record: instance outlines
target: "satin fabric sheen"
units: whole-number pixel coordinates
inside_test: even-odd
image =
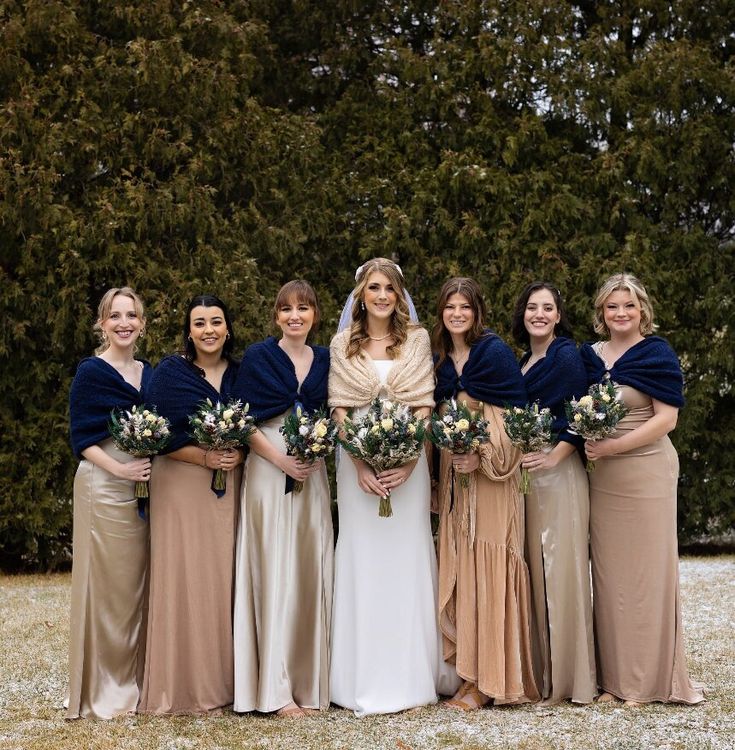
[[[531,578],[534,671],[543,698],[549,705],[567,699],[580,703],[590,703],[597,693],[597,685],[593,636],[589,552],[589,491],[587,474],[576,451],[552,468],[532,472],[530,489],[526,496],[526,557]]]
[[[74,482],[73,556],[69,661],[69,689],[67,719],[80,717],[105,719],[136,711],[139,694],[137,677],[139,657],[139,641],[147,558],[148,526],[138,515],[137,501],[133,498],[134,482],[118,478],[87,460],[82,460],[77,470]],[[118,450],[109,438],[98,445],[107,453],[121,463],[132,461],[133,457]]]
[[[326,709],[329,705],[329,638],[332,604],[333,564],[334,547],[329,486],[324,465],[307,479],[300,493],[285,493],[285,474],[268,460],[251,451],[248,458],[242,492],[240,522],[237,539],[234,629],[235,683],[234,710],[240,712],[256,710],[263,712],[276,711],[292,701],[305,708]],[[279,431],[285,414],[258,425],[266,439],[285,453],[285,442]]]
[[[648,445],[623,453],[596,460],[596,469],[590,475],[590,521],[595,633],[600,688],[622,699],[643,702],[653,701],[695,703],[704,700],[700,685],[692,683],[688,675],[680,613],[676,513],[678,456],[669,438],[665,436]],[[613,437],[619,437],[646,422],[654,413],[650,397],[628,386],[621,386],[621,398],[631,411],[620,421]]]
[[[437,616],[437,567],[430,526],[430,486],[427,461],[422,455],[407,482],[392,492],[393,517],[378,517],[379,498],[365,493],[358,487],[356,470],[351,459],[343,454],[337,473],[339,529],[335,560],[335,581],[330,679],[333,702],[354,711],[357,716],[393,712],[437,702],[437,693],[452,694],[460,684],[455,671],[442,661]],[[383,384],[394,362],[390,360],[375,360],[374,365]]]

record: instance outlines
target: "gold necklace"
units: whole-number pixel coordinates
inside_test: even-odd
[[[375,337],[368,334],[368,338],[371,340],[376,341],[380,341],[384,340],[393,335],[393,334],[389,332],[385,335],[380,337]]]
[[[463,365],[469,357],[470,349],[468,349],[461,357],[454,353],[450,354],[450,356],[454,362],[457,368]]]

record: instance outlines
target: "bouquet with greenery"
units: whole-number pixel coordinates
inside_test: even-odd
[[[108,428],[114,443],[118,449],[137,458],[154,456],[162,451],[171,439],[169,420],[157,414],[154,409],[142,406],[133,406],[130,410],[114,409],[111,413]],[[145,503],[150,498],[149,481],[135,481],[134,496],[138,501],[139,514],[143,514]]]
[[[311,463],[332,453],[337,445],[338,426],[329,418],[324,410],[320,410],[311,414],[304,411],[300,404],[286,417],[280,431],[284,437],[288,455],[295,456],[304,462]],[[295,481],[293,485],[293,492],[298,493],[303,489],[303,482]]]
[[[241,447],[247,444],[256,427],[254,418],[248,414],[249,406],[238,400],[232,400],[227,403],[217,401],[214,405],[210,399],[205,399],[200,405],[194,414],[189,417],[191,430],[190,435],[200,445],[210,450],[224,450]],[[226,477],[224,469],[218,468],[213,473],[212,489],[218,497],[222,497],[226,489]]]
[[[523,407],[508,407],[504,410],[503,417],[506,432],[512,444],[517,447],[524,453],[540,450],[550,445],[552,441],[551,429],[553,422],[553,416],[549,408],[540,408],[536,401],[534,404]],[[520,489],[525,495],[530,489],[531,478],[528,469],[522,467]]]
[[[481,444],[486,442],[490,439],[489,430],[489,422],[482,417],[482,403],[478,412],[473,414],[464,401],[460,404],[453,398],[442,402],[447,408],[438,410],[432,415],[427,436],[430,441],[439,448],[453,453],[460,454],[470,453],[477,450]],[[458,477],[461,486],[465,487],[469,486],[469,476],[461,473]]]
[[[613,434],[619,422],[628,412],[627,408],[619,398],[619,393],[614,382],[607,376],[601,383],[591,385],[588,394],[577,400],[573,399],[565,404],[566,413],[569,423],[569,432],[579,435],[588,440],[596,440],[605,438]],[[586,469],[592,472],[595,468],[594,462],[587,461]]]
[[[349,415],[344,422],[344,437],[338,441],[348,453],[364,461],[377,472],[401,466],[418,458],[422,451],[425,432],[424,420],[414,416],[408,406],[377,398],[371,404],[366,414],[360,418],[352,419]],[[390,493],[380,498],[379,517],[391,517],[392,513]]]

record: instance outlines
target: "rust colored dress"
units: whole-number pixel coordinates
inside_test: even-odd
[[[480,447],[480,468],[470,475],[469,487],[465,490],[455,481],[453,505],[451,454],[445,451],[441,453],[439,487],[440,516],[439,533],[439,612],[445,660],[455,665],[459,676],[476,684],[481,692],[493,698],[496,704],[536,701],[540,696],[533,676],[530,633],[530,589],[528,569],[523,557],[524,523],[524,499],[519,490],[519,467],[521,453],[511,445],[504,430],[501,407],[483,404],[484,416],[490,421],[491,441]],[[474,411],[479,410],[481,403],[462,392],[456,397]]]

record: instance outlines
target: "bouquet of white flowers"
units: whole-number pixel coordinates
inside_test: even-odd
[[[114,443],[118,449],[137,458],[154,456],[162,451],[168,443],[171,437],[169,420],[157,414],[154,409],[143,406],[134,406],[129,410],[114,409],[111,413],[108,425],[109,431]],[[138,501],[139,514],[143,515],[145,503],[150,496],[149,489],[149,481],[135,481],[134,496]]]
[[[213,404],[210,399],[206,399],[200,405],[195,413],[189,417],[191,436],[202,446],[210,450],[223,450],[245,446],[256,428],[254,418],[248,414],[249,407],[238,400],[233,400],[225,404],[220,402]],[[222,497],[226,489],[226,477],[223,468],[214,469],[212,489],[218,497]]]
[[[346,417],[344,423],[344,437],[339,442],[350,454],[364,461],[377,472],[401,466],[416,459],[422,451],[425,432],[424,421],[414,416],[408,406],[377,398],[371,404],[366,414],[359,418]],[[391,517],[392,513],[390,493],[380,498],[379,517]]]
[[[454,453],[461,454],[470,453],[478,449],[481,444],[486,442],[490,439],[489,430],[489,422],[482,417],[482,403],[479,413],[472,413],[465,402],[458,404],[455,398],[442,402],[447,405],[445,410],[435,412],[432,416],[427,436],[430,441],[441,449]],[[466,488],[469,484],[469,476],[461,473],[458,478],[461,485]]]
[[[553,422],[553,416],[549,408],[540,409],[537,402],[532,405],[527,405],[523,407],[507,407],[503,414],[505,429],[511,443],[525,453],[539,450],[550,445],[552,440],[551,429]],[[522,467],[520,489],[524,494],[529,491],[531,479],[529,471]]]
[[[304,411],[302,406],[298,405],[285,419],[280,431],[285,440],[288,455],[297,456],[302,462],[311,463],[332,453],[336,447],[338,427],[322,410],[310,414]],[[295,481],[293,485],[293,491],[298,494],[303,488],[303,482]]]
[[[598,440],[609,436],[614,433],[618,423],[628,412],[627,407],[620,401],[619,396],[615,383],[608,377],[600,383],[590,386],[588,394],[577,400],[573,399],[565,405],[566,412],[569,423],[569,432],[580,435],[588,440]],[[594,461],[587,461],[587,471],[593,471],[595,467]]]

